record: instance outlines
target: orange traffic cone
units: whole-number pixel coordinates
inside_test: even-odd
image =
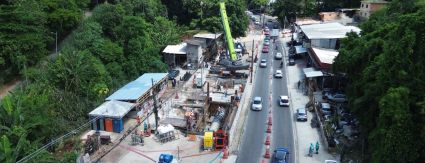
[[[269,159],[271,157],[270,152],[269,146],[266,146],[266,149],[264,157],[265,158]]]
[[[270,114],[268,120],[268,125],[270,125],[271,127],[272,123],[272,116]]]
[[[265,132],[270,133],[271,133],[271,125],[268,125],[267,131]]]
[[[270,145],[270,135],[268,134],[266,138],[265,145]]]
[[[229,154],[227,148],[228,147],[224,147],[223,152],[224,153],[222,159],[227,159]]]

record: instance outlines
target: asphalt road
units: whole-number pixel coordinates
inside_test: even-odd
[[[257,68],[256,77],[254,85],[254,91],[252,97],[260,96],[263,100],[263,111],[249,111],[245,128],[243,135],[243,139],[240,150],[238,154],[237,163],[257,163],[264,159],[265,146],[264,144],[266,133],[269,108],[271,103],[273,118],[272,138],[270,152],[273,153],[273,149],[277,147],[285,147],[289,149],[289,151],[294,151],[292,124],[290,116],[292,116],[291,112],[288,107],[279,107],[277,102],[280,95],[288,95],[287,81],[285,73],[286,73],[285,69],[287,65],[287,58],[282,48],[279,44],[279,39],[277,39],[276,44],[270,39],[269,54],[262,54],[259,58],[258,62],[262,59],[266,59],[268,63],[266,68]],[[285,59],[281,60],[285,63],[282,70],[285,76],[281,79],[272,78],[275,70],[280,69],[280,60],[274,60],[275,46],[278,46],[277,50],[283,54]],[[290,156],[290,162],[294,163],[294,157]],[[268,25],[271,30],[272,24],[268,24]],[[272,100],[270,101],[270,96]]]
[[[277,42],[278,50],[284,56],[282,60],[284,64],[283,68],[280,68],[280,60],[273,60],[279,63],[273,64],[273,72],[276,70],[281,69],[284,74],[282,79],[274,78],[272,82],[272,110],[273,120],[271,148],[272,150],[278,147],[284,147],[289,149],[290,153],[289,158],[289,162],[293,163],[295,162],[294,149],[294,139],[293,134],[292,121],[291,116],[294,116],[291,111],[289,107],[282,107],[278,105],[279,96],[284,95],[288,95],[287,77],[285,73],[288,71],[284,70],[288,67],[288,59],[286,54],[281,46],[279,38],[275,41]]]

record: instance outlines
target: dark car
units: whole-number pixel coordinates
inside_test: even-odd
[[[274,150],[273,159],[273,161],[271,162],[276,163],[288,163],[289,155],[289,150],[286,148],[279,147]]]
[[[289,61],[289,65],[292,65],[290,66],[295,65],[295,59],[294,58],[290,58]]]
[[[175,78],[179,75],[180,71],[178,70],[169,70],[168,74],[168,78],[170,79],[174,79]]]

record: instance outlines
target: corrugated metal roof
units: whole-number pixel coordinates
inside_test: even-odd
[[[187,44],[185,43],[180,43],[182,44],[174,45],[168,45],[163,51],[163,53],[174,54],[186,54],[186,50]]]
[[[166,77],[167,77],[168,73],[146,73],[141,76],[135,80],[127,84],[115,92],[107,98],[105,100],[109,101],[110,100],[136,100],[143,95],[151,88],[152,84],[152,79],[154,80],[154,84],[156,84],[161,80]]]
[[[335,50],[328,49],[312,48],[312,49],[320,61],[321,63],[332,64],[333,64],[335,58],[338,56],[339,52]]]
[[[202,38],[211,39],[215,39],[221,36],[223,34],[221,33],[215,33],[217,34],[211,33],[199,33],[193,36],[196,38]]]
[[[300,26],[300,27],[304,34],[310,39],[327,39],[344,38],[346,37],[346,33],[353,31],[353,32],[360,33],[360,28],[353,26],[345,26],[339,23],[323,23],[321,24],[304,25]]]
[[[121,118],[123,117],[132,109],[135,104],[133,103],[124,102],[120,101],[106,101],[88,114],[91,116],[99,116],[113,118]]]

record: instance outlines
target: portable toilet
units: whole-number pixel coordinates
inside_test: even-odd
[[[204,145],[204,150],[212,149],[213,147],[213,132],[205,132],[204,135],[204,143],[203,147]]]

